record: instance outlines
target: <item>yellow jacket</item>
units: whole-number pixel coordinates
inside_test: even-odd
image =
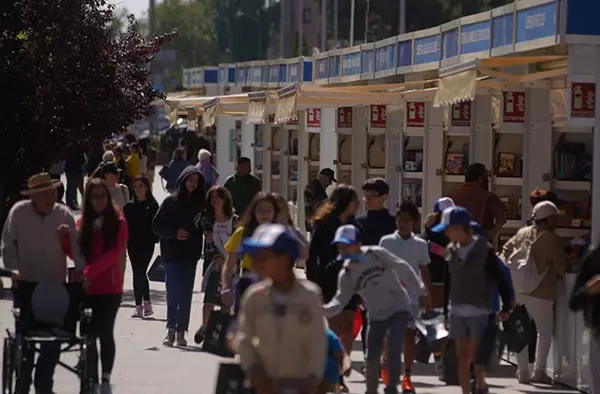
[[[247,376],[251,379],[264,374],[273,382],[279,392],[288,388],[300,389],[301,392],[313,392],[322,378],[327,355],[326,330],[321,304],[321,293],[319,288],[311,282],[299,279],[291,292],[285,295],[274,290],[270,281],[262,281],[250,287],[242,299],[235,342],[241,365]],[[277,316],[275,310],[275,302],[278,296],[286,297],[286,310],[284,316]]]
[[[129,177],[132,179],[141,174],[141,160],[138,154],[133,154],[128,157],[126,161],[128,173]]]

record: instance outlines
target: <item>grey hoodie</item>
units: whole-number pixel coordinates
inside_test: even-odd
[[[362,252],[366,255],[362,261],[346,261],[338,277],[338,290],[333,299],[323,307],[325,316],[330,317],[339,314],[355,294],[360,295],[366,306],[369,321],[381,321],[387,319],[397,312],[407,312],[412,313],[410,294],[425,295],[424,285],[412,267],[405,261],[392,254],[382,247],[378,246],[362,246]]]

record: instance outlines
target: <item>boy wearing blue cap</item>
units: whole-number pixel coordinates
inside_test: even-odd
[[[366,376],[367,394],[377,394],[379,379],[379,366],[384,340],[388,331],[389,379],[385,394],[397,394],[397,387],[401,371],[401,358],[404,334],[409,318],[412,312],[410,294],[417,294],[422,306],[428,304],[428,298],[423,284],[416,273],[407,262],[389,253],[385,248],[378,246],[362,246],[362,237],[358,228],[352,225],[345,225],[338,228],[332,243],[337,245],[340,257],[346,261],[339,275],[337,293],[329,303],[323,306],[326,316],[330,317],[338,314],[355,294],[360,295],[366,306],[368,317]]]
[[[299,240],[288,227],[278,224],[265,224],[259,226],[251,237],[243,239],[241,251],[252,256],[254,271],[264,280],[250,286],[242,298],[235,341],[237,352],[240,357],[240,364],[258,394],[286,393],[303,394],[312,394],[322,380],[327,352],[325,321],[321,307],[321,293],[319,288],[311,282],[297,279],[293,270],[295,260],[299,257],[301,245]]]
[[[491,311],[496,286],[503,301],[503,307],[496,318],[506,320],[512,304],[509,284],[497,261],[496,255],[492,247],[483,236],[474,234],[473,229],[477,227],[467,210],[461,207],[448,207],[442,213],[440,223],[432,228],[433,232],[446,234],[450,241],[446,249],[446,260],[448,264],[448,275],[445,288],[446,293],[444,311],[446,318],[448,318],[448,300],[450,304],[450,335],[456,342],[459,361],[459,380],[464,394],[471,393],[470,372],[471,363],[476,361],[479,343],[490,323],[497,316]],[[488,392],[483,369],[476,368],[476,393],[483,394]]]

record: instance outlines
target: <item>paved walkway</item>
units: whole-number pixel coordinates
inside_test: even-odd
[[[134,308],[131,271],[128,267],[126,274],[126,289],[116,325],[117,357],[115,369],[113,374],[114,392],[120,394],[214,394],[220,358],[201,352],[199,348],[192,346],[185,348],[165,348],[160,344],[165,334],[164,319],[166,314],[165,297],[165,289],[163,284],[153,283],[151,295],[155,308],[155,319],[142,320],[129,318]],[[489,379],[490,392],[503,394],[518,393],[544,393],[565,394],[573,392],[561,387],[519,385],[513,377],[515,372],[513,366],[503,365],[499,372]],[[447,387],[440,382],[434,374],[432,365],[416,364],[413,379],[419,394],[436,393],[460,393],[459,387]],[[55,391],[61,394],[77,393],[77,380],[75,376],[59,368],[56,374]],[[11,302],[3,299],[0,303],[0,333],[4,333],[6,328],[12,328]],[[196,291],[194,295],[191,322],[191,331],[200,326],[203,295]],[[347,381],[352,393],[363,393],[365,388],[363,376],[354,371]],[[363,359],[360,343],[356,342],[352,358],[357,365]],[[166,196],[162,190],[157,190],[156,195],[160,202]],[[62,361],[75,362],[74,356],[67,354]],[[196,288],[200,289],[200,273],[196,279]]]

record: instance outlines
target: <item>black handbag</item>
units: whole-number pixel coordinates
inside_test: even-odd
[[[164,264],[162,260],[160,255],[158,255],[153,262],[150,267],[147,273],[147,278],[148,276],[149,281],[156,282],[160,282],[165,283],[165,277]]]
[[[247,386],[245,380],[246,380],[245,375],[239,364],[233,363],[221,363],[219,369],[215,394],[253,394],[256,392],[251,388]]]
[[[227,345],[227,334],[233,319],[233,315],[219,311],[213,311],[210,316],[206,329],[205,337],[202,348],[203,351],[222,357],[232,358],[235,356],[229,349]]]
[[[506,343],[507,348],[510,352],[517,353],[521,352],[529,343],[532,337],[533,333],[530,315],[524,305],[517,305],[513,310],[506,321],[503,324],[503,342]]]
[[[498,326],[495,320],[495,315],[491,315],[490,318],[489,324],[484,333],[479,343],[477,356],[475,364],[487,370],[491,367],[492,356],[497,357],[497,342]]]

